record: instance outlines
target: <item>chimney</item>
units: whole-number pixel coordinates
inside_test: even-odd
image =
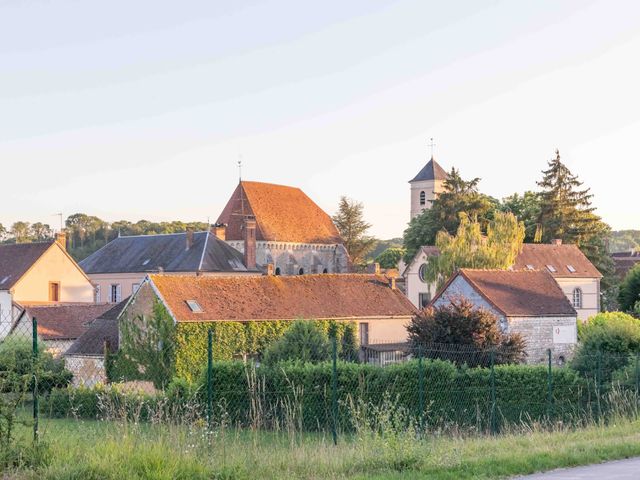
[[[66,240],[66,232],[62,231],[56,233],[56,241],[66,252],[67,247]]]
[[[551,242],[552,245],[562,245],[562,239],[552,239]]]
[[[367,273],[372,274],[379,275],[380,273],[380,264],[378,263],[372,263],[367,265]]]
[[[274,264],[270,263],[267,266],[267,276],[274,276],[275,272],[275,269]]]
[[[189,228],[186,231],[186,250],[190,250],[193,245],[194,241],[194,236],[193,229]]]
[[[244,261],[245,265],[248,270],[256,270],[256,222],[255,218],[245,218],[244,223]]]
[[[213,225],[212,224],[210,230],[212,234],[222,241],[226,241],[226,225],[217,223]]]
[[[391,283],[390,286],[392,290],[396,290],[397,288],[396,282],[396,278],[395,277],[391,277],[390,279]]]

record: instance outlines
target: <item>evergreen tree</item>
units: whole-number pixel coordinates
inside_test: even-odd
[[[351,260],[354,265],[362,265],[368,253],[374,248],[376,240],[372,237],[366,235],[371,225],[364,220],[363,215],[364,208],[362,204],[343,196],[340,200],[338,212],[333,216],[333,220],[344,242],[345,247],[350,256]]]

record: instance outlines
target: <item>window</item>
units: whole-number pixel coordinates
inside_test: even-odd
[[[567,269],[568,269],[570,273],[576,273],[576,269],[571,265],[567,265]]]
[[[420,194],[420,205],[423,206],[426,204],[426,193],[423,191],[421,191]]]
[[[420,266],[419,271],[419,276],[420,280],[424,283],[427,283],[427,265],[428,264],[424,263]]]
[[[117,303],[121,301],[121,288],[120,284],[113,284],[111,285],[110,294],[110,303]]]
[[[101,303],[101,287],[100,285],[96,285],[95,288],[95,303]]]
[[[533,265],[529,264],[526,265],[526,266],[528,270],[535,270],[535,267]]]
[[[547,269],[552,273],[556,273],[556,268],[552,265],[546,265]]]
[[[419,308],[423,308],[427,306],[429,304],[431,300],[431,296],[430,292],[425,292],[427,293],[419,293]]]
[[[54,302],[59,302],[60,300],[60,283],[58,282],[50,282],[49,285],[49,301]]]
[[[367,323],[360,323],[359,326],[359,333],[360,345],[368,345],[369,341],[369,324]]]
[[[275,271],[275,275],[278,276],[282,275],[281,274],[281,269],[280,267],[276,267]]]
[[[140,283],[133,283],[132,286],[132,292],[130,293],[134,294],[136,293],[140,286]]]
[[[151,259],[147,259],[143,261],[142,264],[144,266],[145,266],[149,263]]]
[[[0,282],[0,284],[4,284],[9,278],[9,276],[5,276]]]
[[[328,274],[328,269],[326,268],[324,268],[322,272],[324,274]]]
[[[186,300],[186,302],[189,307],[193,313],[202,313],[203,311],[202,307],[199,304],[196,300]]]
[[[579,288],[575,288],[573,291],[573,299],[572,303],[574,308],[578,309],[582,308],[583,298],[582,290]]]
[[[298,275],[304,275],[304,269],[302,268],[300,268],[298,272]]]

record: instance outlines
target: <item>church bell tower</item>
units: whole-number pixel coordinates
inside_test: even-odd
[[[446,172],[434,159],[432,155],[430,160],[410,182],[411,198],[411,219],[413,219],[431,206],[431,202],[435,199],[438,194],[443,191],[443,182],[448,176]]]

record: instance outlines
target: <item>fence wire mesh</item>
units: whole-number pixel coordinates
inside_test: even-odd
[[[512,363],[513,353],[504,348],[478,349],[471,346],[395,343],[362,346],[350,356],[341,353],[338,342],[332,340],[328,360],[313,364],[292,361],[273,364],[263,364],[259,358],[218,361],[216,340],[210,332],[200,376],[190,381],[173,377],[158,381],[164,370],[153,364],[134,364],[114,375],[112,362],[119,349],[112,330],[115,324],[99,324],[75,339],[60,339],[51,328],[39,327],[37,319],[24,317],[3,319],[0,340],[0,382],[4,401],[32,409],[35,432],[39,419],[60,417],[82,419],[114,419],[132,417],[144,421],[171,422],[200,422],[212,430],[223,428],[271,432],[322,432],[337,440],[364,430],[373,431],[391,426],[422,435],[450,432],[498,433],[520,426],[547,425],[579,425],[606,420],[621,415],[637,417],[640,401],[640,356],[636,353],[623,355],[601,352],[577,357],[563,365],[556,364],[550,352],[545,364]],[[148,360],[156,363],[168,345],[149,345],[157,353]]]

